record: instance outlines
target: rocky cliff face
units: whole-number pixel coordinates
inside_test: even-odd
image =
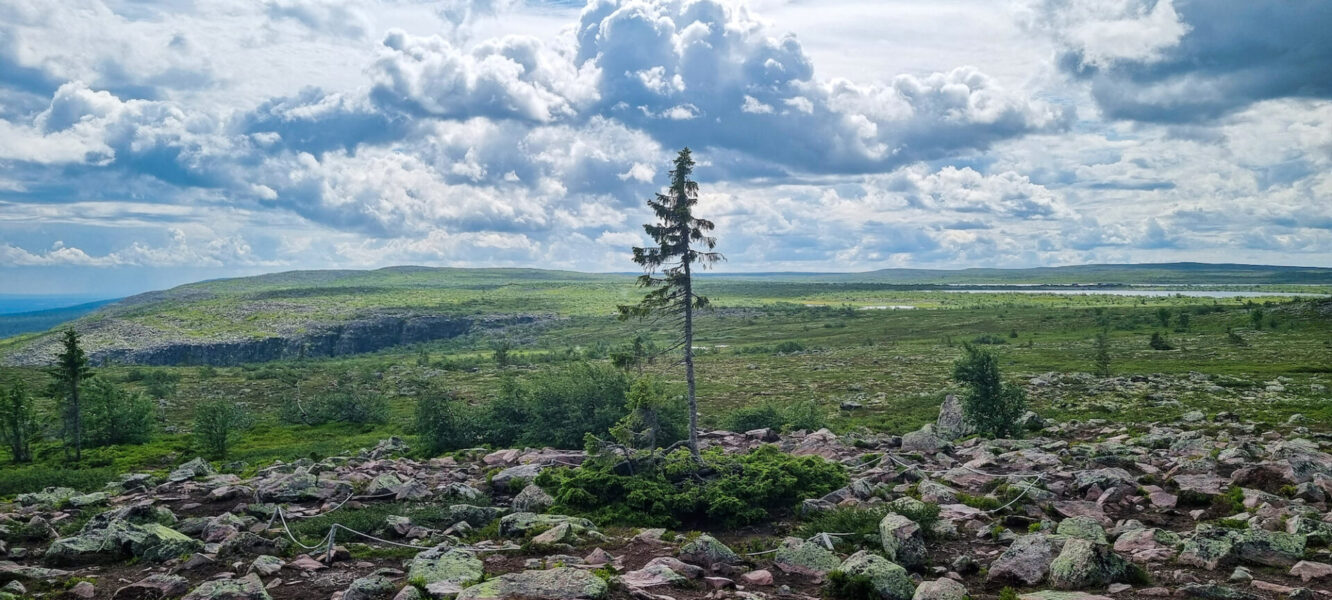
[[[241,339],[156,339],[151,333],[117,320],[108,320],[89,324],[84,338],[89,341],[89,356],[94,365],[106,362],[140,365],[205,365],[224,366],[305,357],[329,357],[371,352],[394,346],[451,338],[475,331],[535,322],[542,317],[531,315],[477,316],[404,315],[377,315],[331,324],[314,324],[305,332]],[[48,365],[58,350],[56,336],[48,336],[4,358],[4,362],[17,365]],[[109,335],[114,330],[123,330],[120,335]]]

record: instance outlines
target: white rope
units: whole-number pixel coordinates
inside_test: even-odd
[[[313,546],[304,544],[297,539],[289,527],[281,506],[277,506],[275,513],[281,522],[285,533],[290,540],[302,548],[309,551],[315,551],[327,548],[331,554],[335,542],[337,530],[342,530],[373,541],[400,547],[422,550],[428,549],[430,547],[413,544],[409,544],[388,540],[346,527],[338,523],[333,523],[330,527],[329,533],[320,544]],[[508,544],[501,547],[456,546],[455,548],[463,549],[475,552],[484,552],[518,550],[522,547],[512,544]]]

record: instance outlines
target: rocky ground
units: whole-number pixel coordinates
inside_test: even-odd
[[[541,469],[578,465],[584,458],[578,451],[511,450],[421,461],[402,457],[406,446],[394,438],[354,456],[267,466],[250,477],[219,473],[202,459],[187,462],[165,477],[130,473],[104,491],[84,494],[58,488],[21,496],[1,510],[0,598],[231,599],[410,599],[414,598],[596,600],[606,597],[663,600],[670,598],[809,598],[827,594],[829,581],[863,574],[864,594],[888,600],[956,600],[996,596],[1011,586],[1026,600],[1085,600],[1171,596],[1219,600],[1332,597],[1332,517],[1326,512],[1332,493],[1332,438],[1293,425],[1278,431],[1219,415],[1189,415],[1187,420],[1142,431],[1100,421],[1047,424],[1030,415],[1031,434],[1020,441],[968,438],[955,401],[945,402],[938,424],[906,435],[834,435],[826,430],[778,437],[768,431],[707,433],[704,441],[738,453],[770,442],[793,454],[816,455],[845,464],[852,484],[755,529],[684,533],[599,527],[581,518],[546,513],[552,498],[529,482]],[[786,536],[793,518],[841,506],[875,506],[887,509],[867,552],[829,532],[806,539]],[[365,531],[336,529],[332,543],[289,534],[290,525],[311,518],[327,519],[384,503],[439,507],[430,527],[391,513]],[[912,521],[927,503],[939,506],[939,519]]]

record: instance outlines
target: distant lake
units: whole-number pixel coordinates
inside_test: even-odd
[[[1109,289],[979,289],[966,288],[968,289],[954,289],[936,290],[949,293],[967,293],[1004,294],[1008,293],[1025,294],[1080,295],[1100,295],[1146,297],[1168,297],[1179,296],[1223,299],[1228,298],[1285,297],[1327,297],[1328,294],[1301,292],[1277,292],[1209,290]]]

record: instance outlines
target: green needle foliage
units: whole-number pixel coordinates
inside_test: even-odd
[[[201,404],[196,411],[194,426],[194,434],[197,444],[201,451],[211,457],[221,459],[226,457],[231,447],[240,436],[243,430],[250,426],[251,420],[246,412],[233,402],[219,400]]]
[[[41,427],[32,398],[22,381],[18,381],[6,390],[0,390],[0,440],[9,448],[13,462],[17,463],[30,462],[32,458],[32,442],[40,433]]]
[[[968,418],[982,434],[997,437],[1009,437],[1019,434],[1018,421],[1026,409],[1025,395],[1021,388],[1001,382],[997,354],[980,347],[964,344],[965,355],[954,364],[954,379],[969,388],[963,397],[963,408]]]
[[[1112,375],[1111,366],[1111,360],[1109,348],[1109,339],[1107,333],[1103,331],[1097,334],[1094,340],[1094,374],[1098,377],[1109,377]]]
[[[52,393],[59,401],[62,426],[62,438],[65,442],[67,455],[71,452],[75,461],[81,460],[84,443],[84,431],[82,399],[82,387],[85,381],[93,376],[93,372],[88,366],[88,359],[80,344],[80,337],[73,328],[64,330],[62,341],[62,351],[57,357],[56,363],[48,372],[54,379]]]
[[[638,305],[617,307],[622,318],[656,315],[678,318],[682,326],[682,334],[678,347],[682,348],[686,377],[690,421],[688,443],[691,452],[696,459],[699,455],[697,434],[698,422],[696,387],[694,371],[694,311],[708,306],[708,299],[694,292],[692,273],[694,268],[705,268],[725,258],[715,251],[716,238],[706,235],[716,227],[711,221],[695,218],[693,210],[698,201],[698,183],[690,179],[695,164],[688,147],[680,151],[670,172],[671,182],[668,192],[646,201],[659,221],[644,225],[644,230],[658,245],[654,247],[633,247],[633,260],[646,271],[638,280],[639,285],[650,290]],[[694,250],[694,244],[702,245],[706,250]]]

